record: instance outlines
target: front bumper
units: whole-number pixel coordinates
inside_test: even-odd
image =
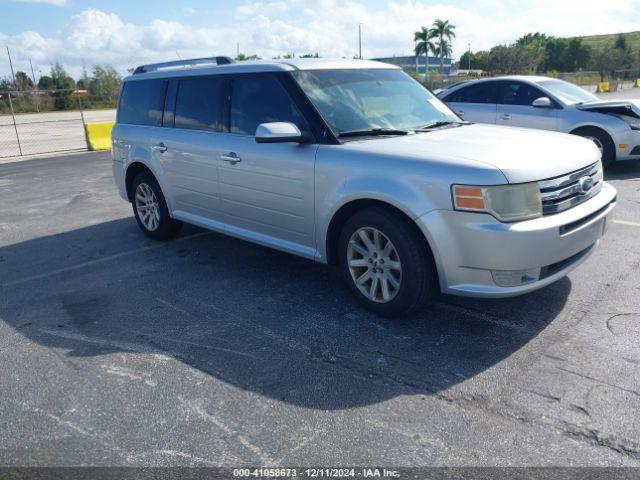
[[[628,129],[630,130],[623,135],[613,139],[616,146],[616,160],[627,160],[640,159],[640,130],[636,130]]]
[[[561,278],[585,260],[596,247],[606,227],[607,217],[615,207],[616,189],[605,182],[601,192],[586,202],[560,213],[522,222],[504,223],[487,214],[447,210],[435,210],[419,218],[417,223],[430,243],[438,271],[442,293],[476,297],[506,297],[520,295],[543,287]],[[539,279],[508,287],[500,286],[495,283],[492,271],[506,271],[529,270],[541,268]]]

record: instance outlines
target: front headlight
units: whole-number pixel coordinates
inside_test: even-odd
[[[521,221],[540,217],[542,213],[542,207],[539,186],[535,183],[530,183],[513,185],[481,186],[453,185],[452,190],[454,208],[458,210],[489,213],[502,222],[510,222]]]

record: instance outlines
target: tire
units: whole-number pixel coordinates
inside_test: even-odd
[[[616,155],[615,144],[609,135],[604,131],[599,128],[593,127],[587,127],[578,130],[574,133],[577,135],[591,140],[597,145],[601,152],[602,156],[602,162],[605,167],[609,166],[616,160]]]
[[[421,233],[405,219],[390,209],[375,207],[362,210],[356,213],[345,222],[338,241],[338,260],[341,274],[348,287],[360,303],[366,308],[383,317],[400,317],[418,309],[436,292],[437,276],[432,255]],[[362,236],[364,233],[373,249],[368,247]],[[377,248],[374,241],[377,235],[378,241]],[[387,248],[390,241],[392,248]]]
[[[174,220],[170,216],[163,193],[155,177],[149,172],[140,172],[134,179],[132,185],[133,196],[132,201],[132,205],[135,218],[138,225],[145,235],[155,240],[167,240],[173,238],[178,235],[183,225],[181,221]],[[149,215],[144,214],[149,211]]]

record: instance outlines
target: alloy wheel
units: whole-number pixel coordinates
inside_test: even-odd
[[[387,236],[377,229],[372,227],[363,227],[355,231],[348,242],[347,251],[347,260],[352,279],[359,290],[367,299],[379,303],[386,303],[392,300],[399,291],[402,279],[402,266],[396,248]]]
[[[160,221],[160,211],[158,202],[155,194],[150,186],[145,183],[140,183],[137,188],[135,194],[135,204],[138,215],[143,225],[150,231],[154,231],[158,228]]]

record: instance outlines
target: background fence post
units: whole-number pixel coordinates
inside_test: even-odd
[[[11,92],[8,92],[8,96],[10,108],[12,116],[14,128],[15,129],[16,137],[18,143],[19,151],[20,156],[23,156],[22,152],[21,147],[19,135],[16,122],[12,99],[11,96]]]

